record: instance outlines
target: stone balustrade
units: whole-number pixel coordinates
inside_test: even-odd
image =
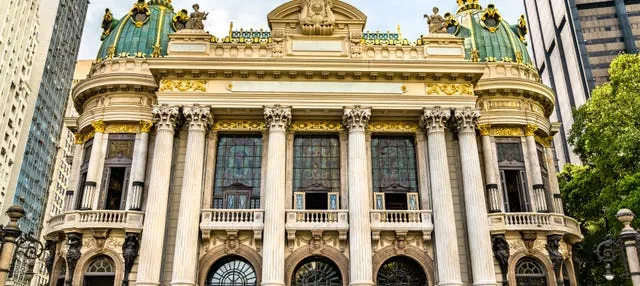
[[[492,214],[489,214],[489,223],[491,234],[501,234],[510,231],[536,231],[557,232],[561,232],[568,235],[573,239],[577,240],[581,240],[583,236],[580,229],[580,224],[574,219],[561,214],[549,213],[496,213]]]
[[[286,221],[285,228],[287,232],[287,239],[290,249],[293,249],[296,236],[296,232],[303,231],[307,231],[312,232],[313,235],[321,235],[323,232],[328,231],[338,232],[338,237],[341,249],[344,249],[347,241],[347,235],[349,228],[349,224],[348,219],[349,215],[348,210],[286,210]]]
[[[258,209],[207,209],[201,211],[201,220],[200,227],[202,231],[209,230],[257,230],[261,231],[264,227],[264,210]]]
[[[392,231],[397,233],[417,232],[421,232],[425,242],[431,239],[431,234],[434,228],[432,221],[432,210],[372,210],[370,213],[372,236],[373,240],[376,241],[380,238],[380,232],[387,231]]]
[[[86,211],[71,211],[53,217],[49,220],[47,228],[44,230],[45,236],[56,232],[68,230],[97,229],[121,229],[127,232],[131,232],[138,233],[142,231],[144,215],[144,212],[134,211],[106,210],[88,210]]]

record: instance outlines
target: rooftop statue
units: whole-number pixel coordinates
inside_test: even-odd
[[[430,34],[448,33],[446,29],[447,25],[445,20],[442,16],[438,15],[439,11],[439,7],[434,7],[433,10],[433,15],[430,16],[426,14],[424,16],[427,20]]]
[[[190,16],[186,24],[186,29],[203,30],[204,30],[204,25],[202,21],[207,20],[208,12],[203,12],[199,11],[200,8],[198,4],[194,4],[193,7],[194,11]]]

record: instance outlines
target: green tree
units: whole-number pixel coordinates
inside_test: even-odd
[[[604,265],[598,262],[595,250],[598,244],[605,239],[608,233],[615,235],[619,233],[621,226],[615,218],[615,213],[621,208],[628,208],[640,215],[640,55],[625,55],[618,56],[612,63],[609,70],[610,81],[596,88],[588,102],[574,112],[575,120],[569,138],[574,150],[580,157],[584,166],[567,165],[559,176],[559,182],[567,214],[579,220],[582,224],[582,230],[585,237],[583,243],[575,249],[581,265],[577,270],[580,285],[626,285],[621,276],[622,264],[614,265],[614,269],[617,273],[617,279],[609,283],[603,278]]]

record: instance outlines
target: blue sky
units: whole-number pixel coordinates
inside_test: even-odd
[[[366,30],[375,31],[395,31],[397,26],[400,25],[404,37],[411,39],[416,39],[421,35],[426,33],[426,23],[422,16],[426,13],[431,14],[432,7],[436,6],[440,8],[442,14],[448,11],[454,12],[457,7],[456,0],[393,0],[389,1],[373,0],[342,0],[363,11],[368,17]],[[289,0],[199,0],[198,3],[202,10],[210,12],[209,19],[206,23],[206,30],[218,37],[227,35],[230,22],[234,22],[234,30],[242,28],[268,29],[266,16],[270,11]],[[115,18],[122,18],[134,4],[135,0],[91,0],[85,26],[79,55],[79,59],[94,59],[101,43],[99,39],[101,31],[100,25],[105,8],[110,8]],[[524,13],[523,0],[480,0],[480,4],[484,6],[491,3],[495,4],[505,19],[511,24],[515,24],[519,16]],[[176,9],[190,8],[196,0],[174,0],[173,4]]]

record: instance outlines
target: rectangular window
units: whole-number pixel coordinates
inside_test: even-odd
[[[375,209],[400,210],[419,210],[418,199],[417,173],[415,143],[413,137],[386,136],[374,136],[371,140],[372,180],[375,204]]]
[[[340,190],[340,153],[339,140],[337,136],[297,136],[294,138],[293,163],[293,186],[294,192],[303,194],[301,202],[299,195],[295,199],[296,207],[306,209],[317,210],[337,209],[338,205],[337,194],[330,198],[329,193],[338,193]]]
[[[260,193],[261,175],[262,153],[263,149],[261,136],[257,135],[221,135],[218,140],[216,164],[213,208],[218,209],[258,209],[260,206]]]
[[[504,203],[506,212],[527,212],[531,210],[531,206],[527,189],[526,171],[522,146],[518,138],[512,139],[505,139],[506,141],[496,143],[497,151],[498,163],[503,194]]]

